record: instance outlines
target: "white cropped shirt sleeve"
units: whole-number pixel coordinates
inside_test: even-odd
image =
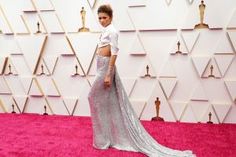
[[[118,34],[116,30],[112,24],[111,24],[104,28],[104,29],[101,35],[98,45],[98,47],[103,47],[109,45],[110,45],[111,49],[111,54],[113,55],[117,55],[119,50],[118,45]]]
[[[110,35],[110,43],[109,43],[111,47],[111,54],[113,55],[117,55],[118,51],[119,51],[118,44],[118,34],[114,32],[113,31]]]

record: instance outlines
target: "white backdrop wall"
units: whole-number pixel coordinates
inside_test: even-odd
[[[215,123],[236,123],[236,16],[236,0],[204,0],[205,6],[204,23],[209,24],[209,29],[194,29],[194,26],[200,22],[199,8],[200,0],[106,0],[66,0],[0,0],[0,113],[12,112],[13,108],[18,113],[35,113],[42,114],[46,111],[50,114],[84,116],[90,116],[89,106],[87,96],[96,72],[96,66],[95,55],[98,39],[101,32],[101,28],[97,20],[97,9],[100,4],[109,3],[113,7],[114,13],[113,23],[119,31],[119,41],[120,51],[116,65],[123,82],[126,91],[134,108],[140,119],[148,120],[156,116],[155,101],[158,96],[160,100],[160,116],[167,121],[196,122],[208,122],[210,111],[212,115],[211,120]],[[77,32],[82,25],[80,11],[83,6],[86,11],[85,25],[91,30],[88,32]],[[152,77],[144,77],[147,71],[145,66],[149,65],[149,73]],[[179,49],[183,54],[176,54],[178,41],[180,44]],[[79,75],[75,75],[76,67]],[[208,77],[211,73],[216,77]],[[42,33],[37,33],[38,27]]]

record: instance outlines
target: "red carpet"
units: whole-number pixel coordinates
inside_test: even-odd
[[[86,117],[58,116],[42,116],[31,114],[0,114],[0,157],[145,157],[142,154],[115,150],[116,149],[101,150],[97,150],[92,147],[92,131],[90,118]],[[160,143],[169,147],[182,150],[189,149],[193,151],[198,157],[236,157],[236,124],[196,124],[184,123],[162,122],[157,122],[143,121],[142,123],[149,133]]]

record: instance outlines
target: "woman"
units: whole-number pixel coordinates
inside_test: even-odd
[[[112,147],[121,150],[140,152],[152,157],[166,156],[171,157],[190,157],[195,156],[189,151],[184,151],[172,150],[157,143],[146,131],[140,122],[135,112],[132,108],[127,95],[124,89],[118,74],[116,70],[115,63],[119,49],[118,46],[118,34],[112,23],[113,11],[109,5],[101,5],[98,9],[99,22],[104,28],[99,41],[97,55],[97,73],[96,78],[91,88],[89,95],[89,101],[90,105],[93,129],[93,146],[98,149],[105,149]]]

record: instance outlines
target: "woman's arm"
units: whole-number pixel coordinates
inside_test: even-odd
[[[114,72],[114,68],[117,56],[118,55],[112,55],[110,58],[109,62],[109,66],[104,80],[104,86],[106,87],[110,87],[112,83],[112,80],[111,80],[113,72]]]

